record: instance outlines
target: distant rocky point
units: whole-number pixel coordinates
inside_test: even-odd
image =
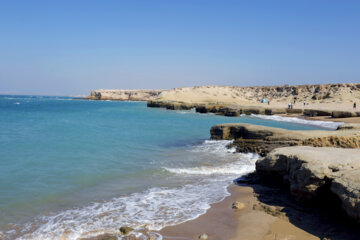
[[[87,96],[86,99],[97,100],[108,100],[127,101],[146,101],[153,100],[159,97],[159,94],[164,90],[112,90],[98,89],[100,90],[95,90],[91,92],[90,96]]]

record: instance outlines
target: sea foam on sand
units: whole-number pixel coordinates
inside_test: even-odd
[[[262,115],[252,114],[251,116],[256,118],[260,118],[269,120],[285,122],[289,122],[294,123],[307,125],[318,126],[329,129],[337,129],[338,126],[343,124],[343,122],[322,121],[316,120],[308,120],[295,117],[285,117],[274,115]]]

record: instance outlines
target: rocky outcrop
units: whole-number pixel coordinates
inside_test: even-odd
[[[319,148],[304,146],[298,146],[294,147],[285,147],[276,149],[272,151],[265,157],[257,161],[256,166],[256,170],[259,175],[272,178],[280,178],[284,182],[290,186],[291,193],[300,200],[311,200],[324,194],[331,193],[337,196],[341,202],[342,207],[348,215],[360,221],[360,149]]]
[[[160,101],[149,100],[151,101],[147,101],[147,107],[160,108],[165,108],[169,110],[189,110],[196,107],[194,104],[186,103],[182,102]]]
[[[218,115],[222,115],[231,117],[235,117],[239,116],[243,114],[248,115],[255,114],[268,115],[281,114],[285,114],[302,113],[301,109],[272,108],[267,108],[256,106],[243,106],[236,104],[214,103],[205,104],[201,103],[192,103],[173,101],[169,101],[151,100],[147,102],[147,106],[150,107],[161,108],[165,108],[171,110],[187,110],[195,107],[196,112],[201,113],[214,113]]]
[[[319,110],[313,109],[305,109],[303,112],[305,116],[315,117],[318,116],[330,116],[332,115],[332,111]]]
[[[360,112],[343,111],[333,111],[331,114],[332,117],[335,118],[341,118],[356,117],[360,117]]]
[[[333,131],[292,131],[279,128],[267,127],[266,126],[238,123],[231,123],[229,124],[221,124],[213,126],[210,131],[212,139],[222,140],[228,140],[235,139],[231,146],[235,147],[240,152],[255,152],[263,156],[264,156],[272,150],[279,147],[290,146],[297,146],[304,145],[308,146],[325,147],[357,148],[360,148],[360,132],[355,128],[339,128],[339,130]]]
[[[293,114],[302,115],[309,117],[330,116],[334,118],[360,117],[360,112],[344,111],[319,110],[317,109],[298,109],[276,108],[267,107],[259,106],[243,106],[239,104],[213,103],[192,103],[176,101],[167,101],[154,99],[147,102],[147,107],[157,107],[164,108],[172,110],[184,110],[188,109],[195,108],[197,113],[214,113],[218,115],[222,115],[232,117],[237,117],[243,114],[247,115],[256,114],[266,115]]]
[[[86,97],[86,99],[97,100],[108,100],[129,101],[146,101],[158,98],[159,94],[164,91],[162,90],[109,90],[99,89],[101,90],[96,90],[92,91],[90,96]]]

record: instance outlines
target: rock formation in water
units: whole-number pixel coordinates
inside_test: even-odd
[[[235,146],[238,152],[255,152],[260,154],[264,158],[259,159],[256,164],[256,173],[261,176],[272,179],[279,179],[289,185],[291,193],[299,200],[312,200],[320,196],[328,195],[330,193],[334,195],[341,201],[342,207],[350,217],[360,220],[360,125],[356,124],[344,124],[338,127],[337,131],[294,131],[257,125],[237,123],[223,124],[216,125],[211,128],[211,139],[235,140],[230,146]]]
[[[297,146],[302,145],[320,147],[356,148],[360,148],[360,130],[359,132],[356,125],[344,125],[343,127],[339,127],[337,131],[323,131],[319,130],[313,131],[292,131],[279,128],[267,127],[266,126],[238,123],[230,123],[228,124],[219,124],[212,127],[210,131],[212,140],[213,139],[221,140],[219,139],[229,140],[234,139],[232,146],[236,147],[237,151],[242,152],[255,152],[263,156],[264,156],[272,150],[279,147],[290,146]]]

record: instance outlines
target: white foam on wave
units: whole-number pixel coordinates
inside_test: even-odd
[[[321,120],[310,120],[302,119],[295,117],[285,117],[274,115],[261,115],[253,114],[250,116],[254,117],[259,118],[276,121],[286,122],[302,124],[307,125],[317,126],[330,129],[337,129],[338,126],[343,124],[343,122],[319,121]]]
[[[140,229],[159,230],[165,226],[178,224],[193,219],[206,212],[212,202],[220,201],[229,194],[226,188],[227,184],[220,184],[217,182],[203,182],[196,184],[189,184],[179,188],[153,188],[141,193],[135,193],[131,195],[113,199],[103,203],[94,203],[85,207],[67,210],[50,216],[44,216],[31,223],[23,227],[21,237],[15,238],[19,240],[32,239],[42,240],[75,239],[83,237],[88,237],[105,233],[117,234],[119,226],[125,224]]]
[[[159,230],[166,226],[179,224],[196,218],[204,213],[210,208],[210,204],[220,201],[229,195],[227,188],[235,178],[255,170],[256,154],[245,154],[235,153],[235,149],[225,147],[233,141],[222,141],[208,140],[187,150],[205,158],[209,154],[220,160],[216,167],[203,166],[187,169],[175,168],[166,170],[178,176],[180,174],[197,175],[196,180],[181,187],[155,187],[145,191],[111,199],[109,201],[93,203],[83,207],[70,209],[38,218],[30,223],[17,227],[17,232],[5,232],[3,239],[34,240],[63,240],[90,237],[106,233],[113,234],[118,234],[118,228],[123,225],[134,227],[141,240],[147,238],[141,233],[149,234],[149,231]],[[161,235],[156,237],[161,240]],[[230,163],[225,159],[231,159]]]
[[[194,146],[192,149],[189,150],[192,152],[200,152],[207,153],[222,154],[222,155],[230,153],[235,153],[237,149],[233,148],[228,148],[228,145],[234,142],[234,140],[205,140],[202,144]]]
[[[258,158],[257,154],[250,153],[246,154],[241,154],[238,161],[231,163],[225,164],[221,166],[206,166],[190,168],[170,168],[164,167],[163,169],[172,173],[179,174],[203,175],[213,175],[217,174],[222,175],[234,175],[241,176],[249,173],[255,171],[255,163]]]
[[[176,113],[181,114],[191,114],[196,113],[195,108],[193,108],[189,110],[177,110]]]

